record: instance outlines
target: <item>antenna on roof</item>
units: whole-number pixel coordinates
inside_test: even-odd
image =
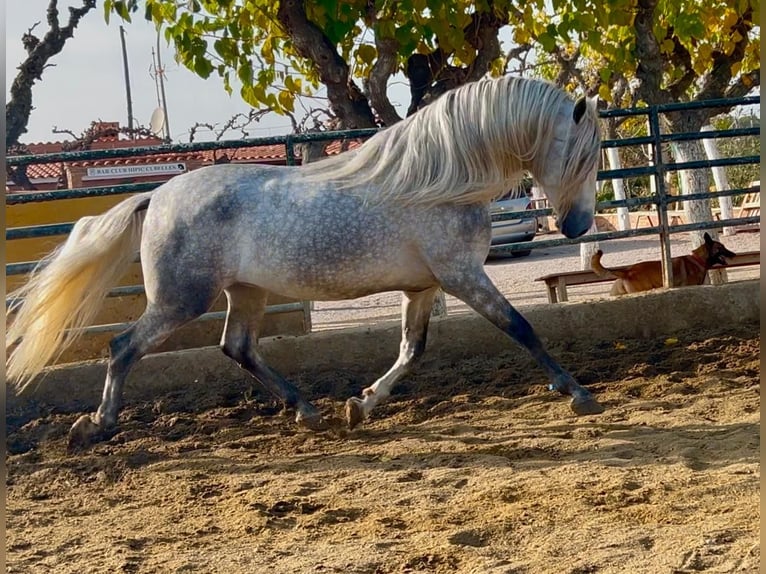
[[[160,49],[160,30],[158,27],[157,34],[157,49],[152,48],[152,69],[150,73],[154,80],[157,93],[158,106],[162,112],[162,126],[165,140],[170,141],[171,139],[168,119],[167,106],[165,94],[164,83],[165,71],[161,64]],[[151,131],[155,132],[153,126]],[[154,120],[154,113],[151,118]],[[154,134],[159,136],[159,133]]]

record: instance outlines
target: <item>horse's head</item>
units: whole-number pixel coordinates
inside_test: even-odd
[[[546,150],[535,157],[530,170],[553,207],[559,229],[568,238],[580,237],[593,225],[596,199],[596,179],[601,139],[595,101],[581,98],[574,102],[568,99],[559,108],[556,119],[552,126],[551,138]]]

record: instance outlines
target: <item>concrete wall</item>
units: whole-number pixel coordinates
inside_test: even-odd
[[[717,286],[692,287],[605,300],[534,306],[520,309],[542,338],[547,341],[578,339],[606,341],[622,338],[645,338],[665,336],[690,328],[713,328],[728,324],[745,323],[756,325],[760,322],[760,280],[753,280]],[[367,327],[315,333],[309,335],[276,337],[262,340],[263,354],[272,367],[288,377],[302,372],[317,373],[339,369],[372,368],[383,372],[392,364],[398,353],[400,327],[397,321]],[[183,389],[193,393],[196,386],[242,384],[250,378],[215,347],[153,355],[144,358],[131,373],[126,388],[126,401],[150,399],[165,391]],[[106,370],[102,360],[50,369],[44,377],[18,397],[7,387],[8,409],[34,404],[47,404],[66,409],[91,409],[97,407]],[[429,361],[491,355],[513,348],[514,344],[483,318],[470,314],[433,320],[429,332],[428,347],[420,369],[428,369]]]

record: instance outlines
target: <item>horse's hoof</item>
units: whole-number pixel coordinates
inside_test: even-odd
[[[579,416],[600,414],[604,412],[605,407],[599,403],[592,397],[576,398],[573,399],[570,405],[572,410]]]
[[[346,402],[345,411],[348,427],[351,431],[356,426],[364,420],[364,413],[361,400],[354,398],[349,398]]]
[[[70,429],[68,436],[68,444],[67,448],[68,452],[73,452],[85,448],[98,441],[101,434],[102,429],[93,419],[91,415],[83,415],[74,423]]]
[[[296,423],[300,426],[309,430],[319,432],[328,430],[330,427],[329,423],[320,415],[318,414],[310,416],[306,416],[299,412],[296,416]]]

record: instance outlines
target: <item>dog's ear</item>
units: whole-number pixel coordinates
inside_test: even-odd
[[[704,239],[705,243],[709,244],[713,242],[713,240],[711,236],[710,236],[708,232],[705,232],[704,235]]]

